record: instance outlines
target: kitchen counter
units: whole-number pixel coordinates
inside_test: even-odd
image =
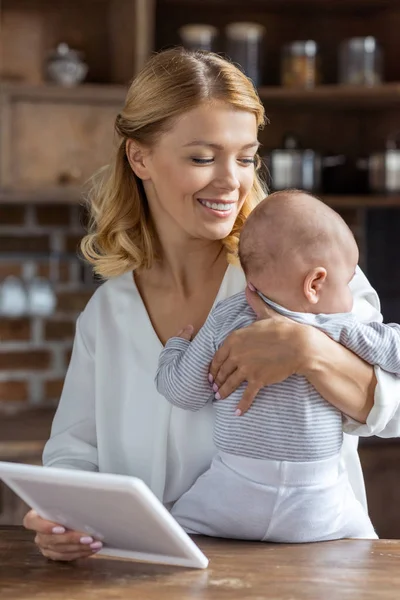
[[[54,563],[42,557],[33,542],[33,534],[18,527],[0,527],[0,597],[9,600],[108,600],[116,599],[162,600],[269,600],[377,600],[394,600],[399,597],[400,581],[400,541],[388,540],[347,540],[299,545],[270,544],[232,541],[200,537],[195,537],[196,542],[210,560],[209,568],[203,571],[97,557],[72,563]]]

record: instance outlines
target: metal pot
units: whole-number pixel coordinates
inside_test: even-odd
[[[371,154],[368,159],[360,159],[357,163],[358,168],[364,169],[368,169],[368,182],[370,191],[378,193],[400,193],[400,150],[399,146],[400,138],[400,132],[389,137],[386,142],[386,150]]]
[[[321,183],[322,169],[325,167],[331,167],[343,164],[345,160],[345,156],[330,156],[322,157],[317,151],[310,149],[300,149],[297,138],[292,135],[287,135],[284,140],[283,149],[276,149],[270,152],[267,156],[263,157],[268,171],[270,180],[269,183],[273,190],[280,190],[290,188],[294,188],[301,189],[312,192],[318,192],[321,188]]]

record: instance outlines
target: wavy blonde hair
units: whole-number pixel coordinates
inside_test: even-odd
[[[205,101],[221,100],[238,109],[248,111],[255,114],[258,128],[264,125],[265,115],[263,106],[250,80],[234,65],[213,53],[188,51],[182,48],[177,48],[158,53],[151,58],[133,81],[128,92],[124,108],[116,118],[115,129],[120,141],[112,164],[104,168],[92,178],[92,186],[88,196],[90,217],[88,234],[81,241],[81,249],[86,260],[92,264],[95,272],[105,278],[116,276],[139,268],[150,268],[159,255],[159,245],[141,180],[132,172],[126,153],[126,140],[132,139],[148,147],[155,145],[160,135],[172,127],[176,118]],[[257,164],[252,188],[238,216],[231,232],[222,242],[228,252],[228,261],[236,258],[240,230],[250,212],[265,195],[264,186],[258,174]]]

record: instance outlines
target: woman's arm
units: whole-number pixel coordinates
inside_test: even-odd
[[[303,345],[304,359],[297,373],[305,376],[320,394],[324,398],[343,413],[359,423],[365,423],[374,403],[374,397],[377,380],[374,372],[374,368],[340,344],[334,341],[321,331],[311,327],[307,327],[307,331],[303,332],[304,338]]]
[[[385,437],[400,435],[400,380],[394,375],[368,365],[354,354],[319,331],[290,321],[268,308],[256,294],[247,289],[246,293],[248,301],[255,311],[259,320],[249,327],[235,332],[229,336],[215,356],[210,370],[219,388],[220,397],[225,398],[245,380],[249,384],[238,407],[244,412],[248,409],[261,387],[281,381],[295,373],[305,375],[316,388],[322,396],[348,416],[344,423],[344,430],[355,435],[378,435]],[[381,321],[378,297],[359,268],[352,284],[354,299],[354,311],[358,319],[364,322]]]
[[[48,466],[96,471],[98,467],[97,441],[95,419],[95,386],[94,363],[91,335],[90,336],[91,325],[90,314],[84,313],[77,319],[76,334],[70,363],[65,380],[59,405],[53,421],[50,438],[46,444],[43,455],[43,465]]]

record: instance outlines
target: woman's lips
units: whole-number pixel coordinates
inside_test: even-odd
[[[236,201],[225,201],[214,199],[198,199],[199,204],[206,210],[210,213],[222,218],[226,217],[231,215],[236,205]]]

